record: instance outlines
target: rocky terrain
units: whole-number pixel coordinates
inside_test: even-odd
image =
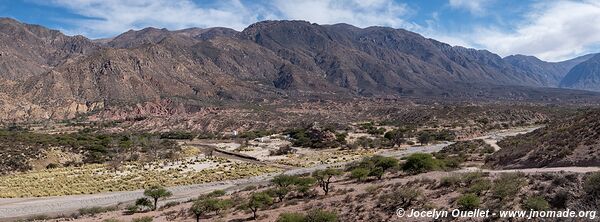
[[[503,148],[487,159],[487,165],[496,168],[512,168],[545,167],[580,166],[598,166],[600,162],[599,143],[600,145],[600,112],[597,110],[591,110],[572,117],[556,121],[546,127],[536,130],[530,133],[507,138],[497,144]]]
[[[488,51],[456,47],[405,30],[380,27],[358,28],[347,24],[319,25],[301,21],[264,21],[251,25],[240,32],[226,28],[188,29],[173,31],[164,29],[148,28],[137,31],[131,30],[113,38],[93,40],[80,36],[66,36],[58,31],[2,17],[0,26],[0,119],[6,121],[27,121],[45,119],[68,119],[108,110],[131,110],[126,107],[152,107],[165,110],[171,109],[160,105],[167,103],[181,111],[194,112],[203,107],[243,101],[254,101],[265,103],[275,100],[294,101],[298,99],[320,98],[340,100],[358,98],[403,98],[450,99],[463,101],[480,100],[538,101],[547,102],[597,102],[598,94],[584,91],[538,88],[534,87],[553,87],[567,69],[587,57],[558,63],[548,63],[528,57],[515,57],[503,58]]]

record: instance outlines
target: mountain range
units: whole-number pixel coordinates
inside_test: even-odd
[[[561,62],[545,62],[532,56],[516,55],[503,58],[491,52],[450,45],[401,29],[382,27],[359,28],[346,24],[321,25],[300,21],[264,21],[253,24],[240,32],[226,28],[192,28],[174,31],[165,29],[147,28],[137,31],[131,30],[112,38],[92,40],[82,36],[71,36],[37,25],[25,24],[10,18],[1,18],[0,23],[0,119],[9,120],[54,119],[70,118],[104,108],[139,104],[150,101],[169,100],[184,104],[196,104],[207,101],[237,101],[310,98],[402,97],[503,98],[520,100],[524,98],[598,98],[598,93],[565,89],[549,89],[558,87],[600,91],[598,80],[600,55],[588,55]]]

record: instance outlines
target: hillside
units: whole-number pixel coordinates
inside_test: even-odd
[[[596,166],[600,165],[600,110],[594,110],[585,112],[570,118],[554,123],[530,133],[508,138],[497,143],[502,149],[491,156],[486,162],[487,165],[494,168],[519,168],[542,167],[579,166]]]
[[[560,84],[561,87],[587,90],[594,91],[600,91],[600,54],[598,54],[588,60],[577,65],[570,70]]]

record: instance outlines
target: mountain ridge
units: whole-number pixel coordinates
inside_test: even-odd
[[[138,104],[151,101],[171,100],[184,102],[217,100],[240,101],[267,99],[309,98],[326,96],[334,98],[406,96],[451,97],[469,99],[478,97],[512,99],[540,98],[540,90],[533,88],[549,86],[545,75],[516,67],[499,56],[486,50],[478,50],[449,45],[406,30],[383,27],[358,28],[347,24],[320,25],[303,21],[264,21],[253,24],[240,32],[225,28],[194,28],[172,31],[166,29],[148,28],[136,31],[131,30],[112,38],[96,41],[80,36],[67,36],[59,32],[36,25],[25,24],[12,19],[1,19],[0,28],[0,87],[0,102],[5,105],[0,111],[0,119],[13,118],[25,119],[30,118],[71,118],[104,107]],[[579,98],[593,96],[589,92],[561,91]],[[497,87],[525,86],[511,93],[500,92]],[[554,90],[544,98],[563,98]]]

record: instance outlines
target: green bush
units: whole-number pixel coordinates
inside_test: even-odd
[[[465,194],[459,197],[457,201],[458,206],[463,210],[472,210],[478,208],[480,204],[480,200],[478,196],[474,194],[468,193],[470,194]]]
[[[300,213],[295,213],[281,213],[278,218],[277,221],[278,222],[305,222],[306,220],[306,216]]]
[[[594,173],[587,177],[587,178],[584,183],[583,188],[584,186],[584,191],[591,197],[596,199],[600,199],[600,173]]]
[[[549,203],[542,197],[540,196],[532,196],[534,197],[529,197],[525,202],[523,206],[524,209],[527,210],[532,210],[539,211],[548,210],[550,207]]]
[[[453,188],[460,187],[461,182],[461,178],[457,176],[453,175],[455,176],[450,176],[441,178],[439,187],[440,186],[441,187]]]
[[[437,168],[438,166],[437,162],[433,157],[431,154],[423,153],[414,153],[407,157],[406,162],[403,164],[402,169],[407,172],[413,174],[417,174],[426,172],[431,171]]]
[[[494,180],[492,188],[492,192],[493,196],[501,200],[501,201],[505,201],[512,198],[517,195],[524,184],[526,182],[522,175],[512,173],[510,174],[502,174],[499,179]]]
[[[313,210],[308,213],[306,217],[306,222],[337,222],[338,220],[337,214],[333,212],[324,211],[320,210]]]
[[[78,210],[79,214],[82,215],[86,215],[93,216],[97,214],[113,211],[117,210],[117,207],[113,206],[109,206],[111,207],[96,207],[82,208]]]
[[[492,184],[490,180],[486,179],[479,179],[471,184],[468,189],[468,192],[473,193],[479,195],[483,194],[489,190],[492,186]]]
[[[309,211],[306,215],[299,213],[283,213],[278,217],[277,222],[334,222],[338,221],[337,213],[319,210],[312,210],[314,211]]]
[[[141,209],[144,211],[148,210],[153,209],[154,205],[152,201],[150,199],[146,198],[138,198],[135,203],[135,205],[137,210],[136,211]]]
[[[370,172],[370,170],[365,168],[356,168],[351,171],[351,173],[350,178],[355,179],[358,181],[364,181],[368,176]]]
[[[153,217],[149,216],[143,216],[145,217],[135,218],[131,221],[133,222],[151,222],[153,221]]]

